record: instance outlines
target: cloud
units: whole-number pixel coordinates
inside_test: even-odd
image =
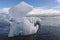
[[[2,9],[0,9],[0,13],[2,13]]]
[[[60,2],[60,0],[56,0],[56,2]]]
[[[60,14],[60,11],[59,10],[51,9],[43,9],[39,8],[41,9],[35,8],[30,12],[29,11],[28,15],[39,15],[43,14],[47,15],[45,14],[49,15]]]
[[[0,8],[0,13],[4,13],[8,14],[9,13],[9,9],[11,8],[2,8],[1,10]]]
[[[34,8],[32,8],[34,9],[27,14],[28,15],[58,15],[56,14],[60,15],[60,10],[55,10],[54,8],[56,8],[60,7],[60,6],[58,6],[51,9],[39,8],[38,7]],[[4,9],[0,9],[0,13],[7,13],[8,15],[9,11],[10,8],[2,8]]]
[[[53,7],[53,9],[60,9],[60,5]]]
[[[9,9],[11,8],[4,8],[1,10],[5,13],[9,13]]]

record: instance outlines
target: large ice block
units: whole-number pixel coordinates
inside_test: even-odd
[[[37,32],[39,28],[39,26],[34,26],[34,25],[38,20],[40,22],[41,21],[40,18],[36,17],[25,17],[24,16],[23,21],[19,22],[15,21],[12,22],[10,27],[10,31],[8,35],[8,37],[11,37],[16,36],[20,34],[21,35],[29,35],[37,33]]]
[[[31,17],[31,19],[29,16],[29,18],[25,16],[25,15],[33,9],[33,7],[24,2],[21,2],[21,3],[17,5],[14,7],[13,7],[9,10],[10,12],[9,11],[10,17],[12,17],[11,21],[10,19],[11,22],[10,31],[8,35],[8,37],[10,37],[15,36],[20,34],[21,35],[28,35],[35,34],[37,32],[38,28],[38,26],[34,26],[34,24],[38,21],[40,21],[40,18],[35,17]]]
[[[26,15],[28,12],[32,11],[33,7],[30,5],[24,2],[22,2],[17,5],[13,7],[9,10],[10,16],[19,21],[20,21],[22,17]]]

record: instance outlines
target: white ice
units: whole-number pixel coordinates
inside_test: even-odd
[[[10,16],[14,18],[16,20],[20,21],[22,17],[26,15],[28,12],[32,11],[33,7],[30,5],[24,2],[22,2],[17,5],[11,8],[9,11]]]
[[[39,18],[31,17],[31,18],[25,17],[27,15],[28,12],[32,11],[33,7],[32,6],[24,2],[22,2],[21,3],[11,8],[9,11],[10,17],[12,18],[11,26],[10,26],[10,32],[9,32],[8,37],[12,37],[12,36],[15,36],[20,34],[20,35],[30,35],[30,34],[35,34],[37,32],[38,29],[38,27],[34,27],[34,23],[38,20],[40,21],[40,19]],[[32,20],[33,19],[33,20]],[[31,20],[32,20],[32,21]]]

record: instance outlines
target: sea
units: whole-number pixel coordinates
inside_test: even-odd
[[[40,17],[41,21],[42,19],[41,23],[41,27],[39,31],[39,32],[34,40],[60,40],[60,17]],[[8,40],[8,33],[5,31],[3,31],[5,30],[0,27],[0,40]]]

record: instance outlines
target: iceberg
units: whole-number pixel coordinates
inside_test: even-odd
[[[19,18],[21,18],[27,14],[28,12],[32,11],[33,7],[30,5],[24,2],[22,2],[17,5],[13,7],[9,10],[10,16],[14,18],[16,20],[20,21],[21,19]]]
[[[10,25],[11,23],[10,30],[8,36],[9,37],[11,37],[19,35],[28,35],[35,34],[38,30],[39,26],[38,28],[39,24],[38,26],[34,26],[38,20],[40,24],[40,18],[36,17],[26,17],[27,13],[33,10],[33,7],[30,5],[24,2],[22,2],[17,5],[13,7],[9,10],[10,18],[11,16],[10,21]]]

